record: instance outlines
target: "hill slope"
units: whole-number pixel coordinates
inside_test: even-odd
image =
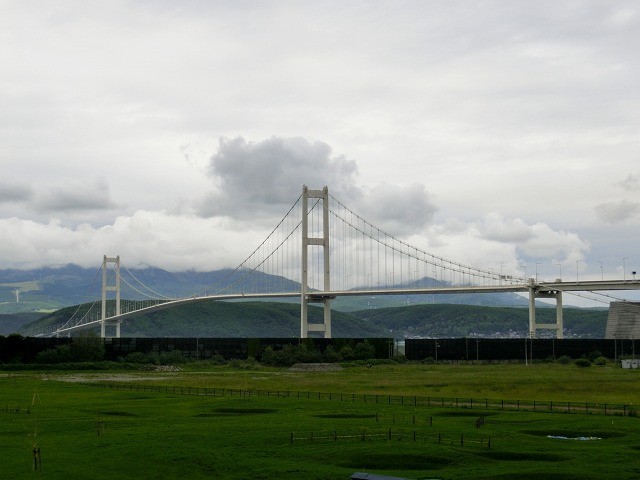
[[[0,314],[0,335],[4,336],[18,332],[22,327],[36,321],[45,314],[33,312],[28,312],[26,313]]]
[[[528,326],[528,310],[523,308],[471,306],[467,305],[427,304],[393,308],[369,309],[348,313],[332,311],[333,337],[384,337],[393,336],[397,338],[489,336],[499,337],[527,335]],[[299,337],[300,319],[300,307],[296,304],[272,302],[235,302],[203,301],[156,312],[122,322],[122,336],[134,337]],[[604,338],[608,310],[564,308],[564,323],[567,337]],[[48,325],[65,323],[80,306],[65,308],[43,317],[22,328],[20,332],[25,333],[32,329],[39,330]],[[536,310],[538,322],[551,323],[555,321],[555,309]],[[322,308],[309,306],[309,318],[310,322],[321,322]]]
[[[100,299],[102,279],[98,268],[86,269],[72,264],[56,268],[45,268],[30,270],[0,270],[0,313],[47,311]],[[209,272],[198,272],[190,271],[173,273],[157,268],[132,269],[128,270],[122,267],[122,276],[138,287],[136,279],[155,293],[171,297],[190,296],[210,289],[214,286],[228,285],[226,293],[280,291],[299,291],[299,284],[288,279],[259,272],[243,272],[243,281],[235,284],[230,276],[231,270],[221,270]],[[430,295],[396,296],[387,295],[337,298],[332,304],[333,310],[349,311],[373,308],[393,307],[421,303],[443,303],[479,305],[526,306],[528,300],[514,293],[490,293],[485,294]],[[424,278],[416,282],[397,286],[416,288],[443,284],[432,279]],[[140,293],[128,288],[123,281],[121,298],[144,299]]]
[[[300,306],[295,304],[272,302],[236,302],[204,301],[159,311],[124,321],[121,327],[123,336],[132,337],[242,337],[300,337]],[[388,330],[347,314],[334,311],[332,315],[332,336],[346,338],[383,337],[389,336]],[[36,330],[45,326],[63,323],[70,318],[78,307],[67,307],[44,317],[24,327],[21,331]],[[310,323],[321,322],[323,313],[322,309],[311,305],[308,312]]]
[[[526,335],[528,330],[528,308],[492,307],[457,305],[425,304],[404,307],[361,310],[350,314],[377,326],[387,329],[397,338],[448,337],[462,337],[474,335],[491,336],[504,336],[510,333],[520,336]],[[585,338],[604,338],[608,312],[606,309],[593,309],[563,308],[564,325],[567,337],[574,336]],[[538,323],[555,323],[555,308],[536,309],[536,316]]]

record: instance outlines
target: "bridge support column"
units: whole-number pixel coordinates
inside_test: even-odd
[[[316,295],[310,300],[324,303],[323,323],[308,323],[308,305],[310,298],[308,283],[308,246],[321,246],[323,250],[323,291],[328,292],[330,288],[329,233],[329,217],[328,190],[326,186],[321,190],[311,190],[305,185],[302,192],[302,235],[301,290],[301,338],[307,338],[310,332],[321,332],[324,338],[331,338],[331,312],[330,308],[331,300],[329,296]],[[309,198],[322,200],[322,218],[323,228],[321,237],[310,237],[308,217],[309,213]]]
[[[563,313],[562,292],[561,290],[549,291],[541,291],[537,289],[532,279],[530,279],[529,294],[529,336],[535,336],[538,329],[548,329],[556,331],[556,338],[561,339],[563,338]],[[554,298],[556,301],[556,323],[550,324],[542,324],[536,322],[535,305],[535,298]]]
[[[106,338],[106,325],[115,326],[115,337],[120,338],[121,319],[110,322],[107,318],[107,292],[115,292],[115,315],[118,316],[121,314],[120,281],[120,257],[107,257],[106,254],[103,258],[102,269],[102,293],[101,316],[101,337]],[[115,263],[115,283],[109,286],[108,281],[107,268],[109,263]]]

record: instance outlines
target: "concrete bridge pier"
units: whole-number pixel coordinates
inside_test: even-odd
[[[311,296],[309,292],[308,281],[308,247],[313,246],[322,247],[323,257],[323,291],[330,291],[329,231],[329,205],[328,190],[326,186],[321,190],[311,190],[304,184],[302,195],[302,260],[301,283],[301,338],[307,338],[309,332],[320,332],[324,338],[331,338],[331,296],[326,296],[315,294]],[[322,203],[322,218],[323,228],[321,237],[310,237],[308,220],[309,208],[308,202],[309,198],[320,199]],[[308,305],[309,301],[323,303],[323,323],[308,323]]]
[[[531,337],[535,336],[538,329],[548,329],[556,331],[556,338],[561,339],[563,338],[563,321],[562,298],[562,290],[539,290],[538,286],[535,283],[532,277],[529,281],[529,333]],[[535,304],[535,298],[552,298],[556,300],[556,323],[551,324],[537,323],[536,321]]]
[[[121,319],[110,321],[107,318],[107,292],[115,292],[115,316],[120,316],[121,312],[120,285],[120,259],[119,255],[115,257],[108,257],[104,254],[103,258],[102,269],[102,293],[101,316],[101,337],[106,338],[106,330],[108,325],[115,327],[115,338],[120,338],[120,333]],[[108,282],[107,268],[109,263],[115,264],[115,279],[114,284],[109,285]]]

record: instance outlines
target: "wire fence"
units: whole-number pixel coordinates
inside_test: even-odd
[[[98,388],[163,393],[167,394],[224,397],[250,397],[289,398],[370,404],[436,408],[452,408],[485,411],[516,411],[525,412],[635,416],[640,414],[636,405],[626,404],[585,402],[494,399],[486,398],[431,396],[386,395],[283,390],[237,389],[206,387],[162,386],[108,383],[84,383],[84,385]]]
[[[426,433],[415,430],[397,429],[389,428],[385,430],[359,429],[324,431],[290,432],[290,444],[302,443],[359,441],[363,442],[368,441],[398,441],[417,442],[448,445],[471,446],[491,449],[491,436],[485,435]]]

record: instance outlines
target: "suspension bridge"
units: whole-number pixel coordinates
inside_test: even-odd
[[[330,194],[327,187],[317,190],[303,186],[302,193],[267,237],[235,268],[229,270],[216,284],[196,293],[169,295],[154,291],[136,278],[121,262],[120,257],[103,256],[101,298],[91,304],[79,306],[73,315],[63,323],[50,325],[36,336],[56,336],[69,335],[79,330],[100,328],[101,336],[120,336],[122,322],[141,315],[187,303],[216,300],[300,298],[300,337],[316,336],[331,338],[331,301],[339,297],[354,296],[404,295],[517,292],[529,294],[529,332],[533,337],[540,329],[553,330],[557,338],[563,337],[562,293],[599,292],[640,289],[640,281],[623,279],[592,281],[546,281],[505,274],[492,268],[467,265],[432,254],[376,227]],[[555,300],[556,306],[556,323],[536,323],[536,302],[539,298]],[[308,318],[308,304],[320,304],[323,308],[322,322],[312,324]],[[123,290],[127,291],[135,299],[123,299]],[[611,299],[609,294],[599,293]]]

